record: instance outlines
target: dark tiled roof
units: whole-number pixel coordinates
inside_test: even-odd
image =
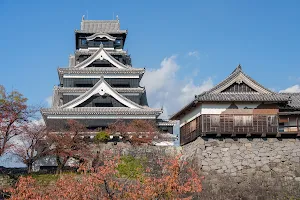
[[[75,53],[76,56],[83,55],[91,55],[97,51],[97,49],[91,49],[87,50],[76,50]],[[109,54],[114,55],[127,55],[127,51],[118,51],[112,50],[114,51],[108,50],[106,50]]]
[[[95,33],[99,32],[110,33],[119,33],[124,32],[124,30],[120,30],[120,25],[119,20],[82,20],[81,25],[81,32]],[[79,32],[78,30],[77,32]]]
[[[289,100],[288,106],[293,109],[300,109],[300,93],[280,93],[280,94],[288,96]]]
[[[141,68],[137,68],[121,69],[114,67],[91,67],[82,69],[72,68],[58,68],[58,73],[61,74],[105,74],[109,73],[118,74],[143,74],[145,73],[145,69]]]
[[[55,87],[55,90],[57,90],[61,93],[74,93],[78,92],[83,93],[89,90],[91,88],[85,87]],[[143,93],[145,90],[145,88],[141,87],[137,88],[112,88],[118,92],[125,93]]]
[[[280,94],[273,93],[273,94],[250,93],[222,93],[214,94],[206,92],[199,95],[195,99],[201,102],[202,101],[245,101],[249,102],[256,101],[275,102],[287,102],[289,98],[288,96]]]
[[[57,108],[49,108],[41,109],[42,114],[45,115],[65,115],[63,114],[70,115],[77,115],[81,114],[86,115],[158,115],[162,113],[162,109],[154,109],[145,106],[144,109],[139,109],[124,107],[77,107],[69,109]]]

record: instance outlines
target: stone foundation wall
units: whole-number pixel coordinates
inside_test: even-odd
[[[198,138],[197,140],[184,146],[183,147],[183,156],[185,160],[192,160],[197,163],[197,165],[202,172],[215,172],[218,174],[229,175],[234,177],[239,176],[247,176],[276,175],[284,177],[286,179],[291,180],[300,181],[300,141],[297,139],[285,139],[279,140],[275,138],[268,138],[264,139],[258,138],[249,139],[245,138],[240,138],[235,140],[231,139],[206,139]]]

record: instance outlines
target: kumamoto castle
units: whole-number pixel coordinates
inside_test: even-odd
[[[47,126],[57,126],[69,119],[77,120],[84,124],[91,130],[98,128],[104,128],[118,120],[128,121],[138,119],[153,120],[161,131],[173,134],[173,128],[176,120],[180,121],[180,144],[185,145],[199,138],[216,138],[220,137],[233,138],[295,138],[300,136],[300,93],[276,93],[264,87],[245,73],[240,65],[223,81],[208,91],[195,96],[195,99],[172,116],[170,120],[163,120],[158,117],[163,113],[162,109],[149,108],[147,100],[146,88],[140,86],[140,82],[145,72],[145,68],[134,68],[131,64],[131,57],[123,50],[128,32],[121,29],[119,20],[86,20],[83,17],[80,30],[75,30],[75,54],[69,57],[69,66],[64,68],[58,68],[59,85],[54,87],[53,104],[51,108],[42,109],[41,112]]]
[[[120,120],[126,121],[138,119],[149,120],[154,120],[160,130],[164,132],[173,133],[174,122],[158,119],[163,110],[159,109],[149,108],[147,100],[146,91],[144,87],[140,87],[140,82],[145,72],[145,68],[134,68],[131,64],[131,57],[123,50],[126,40],[127,30],[121,30],[119,20],[85,20],[83,18],[81,24],[81,30],[75,30],[75,40],[76,48],[75,55],[69,56],[69,66],[66,68],[58,68],[59,85],[54,87],[53,104],[51,108],[40,110],[47,126],[58,127],[63,124],[69,119],[77,120],[86,125],[88,129],[105,128],[110,124]]]

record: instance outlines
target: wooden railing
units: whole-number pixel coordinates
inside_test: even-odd
[[[294,136],[300,136],[300,117],[296,116],[290,117],[284,117],[280,116],[280,119],[277,114],[242,114],[223,114],[219,115],[215,114],[204,114],[187,123],[180,128],[180,141],[181,145],[187,144],[195,139],[200,136],[223,136],[228,137],[237,136],[235,137],[244,136],[251,137],[255,135],[265,137],[270,135],[273,136],[280,137],[284,135],[288,136],[292,134]]]
[[[202,115],[202,128],[201,132],[204,133],[229,134],[249,134],[278,133],[278,119],[277,115],[246,115],[224,114],[222,115]]]

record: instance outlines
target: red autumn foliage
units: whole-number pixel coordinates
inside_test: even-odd
[[[202,190],[201,178],[191,169],[187,169],[182,173],[179,160],[178,158],[165,160],[162,164],[162,169],[160,177],[147,176],[145,173],[140,179],[130,179],[118,178],[118,173],[117,169],[118,161],[118,157],[104,162],[105,164],[88,174],[79,176],[69,175],[64,175],[52,186],[50,185],[45,188],[40,188],[32,178],[21,177],[15,189],[8,190],[11,192],[11,199],[17,200],[22,199],[42,199],[46,200],[51,199],[82,200],[107,199],[113,200],[120,199],[134,199],[132,200],[143,199],[147,200],[156,199],[190,199]]]
[[[14,145],[12,149],[12,153],[18,157],[20,161],[27,165],[28,173],[32,173],[32,167],[34,162],[47,155],[50,153],[50,149],[48,144],[45,141],[48,135],[48,131],[46,129],[45,125],[32,123],[31,125],[23,128],[22,133],[19,137],[18,143]]]
[[[63,130],[57,132],[53,132],[49,133],[47,138],[47,142],[50,147],[49,155],[55,155],[58,168],[57,166],[57,173],[61,173],[68,160],[71,158],[74,158],[78,160],[83,160],[91,155],[88,148],[87,144],[84,140],[84,136],[85,128],[82,124],[74,120],[68,120],[67,125]]]
[[[133,120],[127,123],[123,121],[120,120],[110,125],[109,124],[108,131],[111,135],[117,133],[121,135],[124,141],[128,141],[132,143],[133,144],[138,145],[144,143],[151,143],[155,136],[159,135],[159,130],[158,130],[154,121],[146,120]]]
[[[17,136],[22,133],[22,129],[27,126],[30,119],[36,111],[29,109],[26,104],[27,100],[22,94],[15,90],[7,93],[4,86],[0,85],[0,156],[1,156],[13,147],[12,139],[13,139]]]

